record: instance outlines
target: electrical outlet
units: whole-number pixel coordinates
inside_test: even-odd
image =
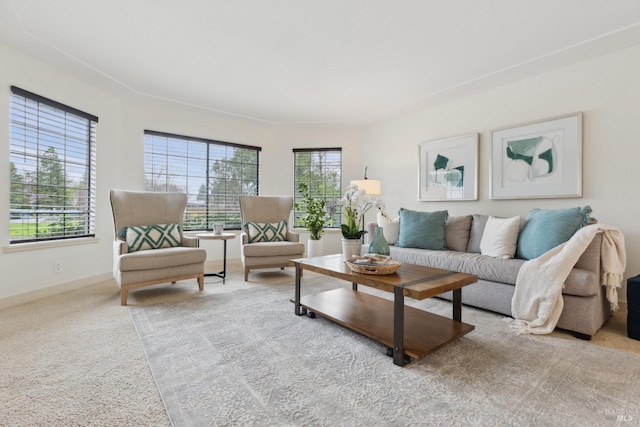
[[[61,273],[62,269],[61,261],[54,261],[54,273]]]

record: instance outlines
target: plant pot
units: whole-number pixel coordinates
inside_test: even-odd
[[[344,239],[343,237],[342,242],[343,257],[345,260],[357,256],[361,256],[361,249],[362,245],[360,239]]]
[[[321,239],[315,240],[309,239],[307,242],[307,250],[306,257],[310,258],[311,257],[323,256],[323,243]]]

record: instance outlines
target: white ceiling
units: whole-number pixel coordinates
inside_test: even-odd
[[[0,0],[0,42],[44,61],[105,90],[129,92],[273,124],[332,123],[365,124],[414,111],[640,43],[640,0],[227,0]]]

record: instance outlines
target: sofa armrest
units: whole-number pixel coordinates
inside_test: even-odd
[[[593,272],[600,278],[601,256],[601,249],[602,235],[601,233],[597,233],[589,245],[580,257],[576,263],[575,267],[581,269]]]
[[[198,247],[198,240],[196,237],[183,235],[181,238],[181,245],[185,247]]]
[[[299,234],[297,233],[291,232],[293,231],[288,230],[286,236],[288,241],[295,242],[299,242]]]

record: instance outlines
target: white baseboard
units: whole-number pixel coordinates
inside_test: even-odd
[[[43,298],[88,286],[114,279],[111,273],[105,273],[100,275],[88,277],[81,279],[51,286],[36,290],[18,294],[7,297],[0,298],[0,309],[6,308],[23,304]]]

